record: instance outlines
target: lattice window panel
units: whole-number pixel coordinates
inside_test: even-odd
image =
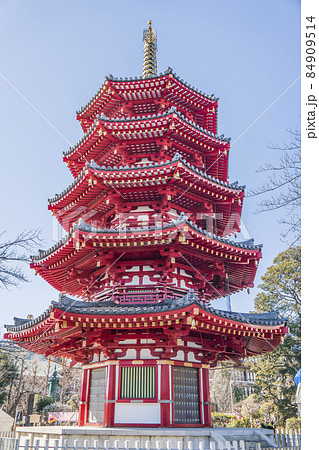
[[[88,422],[93,423],[103,423],[104,419],[104,406],[105,390],[106,374],[105,368],[100,369],[91,369],[90,385],[89,406],[89,411]]]
[[[199,373],[198,369],[185,367],[173,366],[174,392],[174,422],[177,424],[195,424],[200,423],[199,398]]]
[[[134,367],[121,367],[121,386],[120,397],[123,399],[150,399],[155,398],[156,393],[155,388],[155,367],[143,367],[138,366]]]

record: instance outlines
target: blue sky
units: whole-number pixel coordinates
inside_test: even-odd
[[[81,127],[75,119],[75,112],[93,96],[109,73],[117,77],[139,76],[142,72],[143,54],[142,32],[150,18],[158,34],[158,71],[163,72],[169,67],[187,82],[206,93],[214,93],[219,99],[218,132],[230,137],[236,142],[230,152],[229,180],[245,184],[247,188],[259,186],[263,178],[255,170],[265,162],[277,162],[280,155],[267,147],[273,143],[278,144],[289,141],[288,129],[294,129],[300,125],[300,79],[240,138],[236,140],[300,76],[300,2],[289,0],[230,0],[226,1],[206,0],[192,1],[188,0],[152,1],[99,0],[91,1],[77,0],[46,2],[39,0],[1,0],[0,5],[0,86],[1,210],[0,230],[6,230],[8,239],[25,229],[42,227],[45,241],[41,248],[47,248],[52,245],[53,218],[47,208],[47,199],[60,192],[72,182],[72,177],[62,160],[62,153],[82,137]],[[19,289],[0,290],[0,327],[5,323],[12,323],[12,316],[24,317],[30,313],[36,316],[43,312],[59,293],[25,267],[31,282],[23,284]],[[257,200],[253,198],[244,200],[243,219],[246,227],[256,243],[263,243],[263,258],[259,267],[255,285],[279,252],[288,246],[280,240],[281,227],[277,223],[278,213],[253,214]],[[231,297],[235,311],[248,311],[252,309],[254,296],[259,289],[254,288],[249,295],[245,292]],[[225,300],[215,302],[216,308],[225,308]]]

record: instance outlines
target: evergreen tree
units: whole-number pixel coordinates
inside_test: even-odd
[[[251,368],[255,373],[255,393],[259,401],[272,403],[277,406],[282,422],[291,417],[297,416],[297,407],[293,404],[295,399],[296,387],[293,379],[300,367],[301,361],[301,247],[291,247],[277,256],[272,266],[268,268],[266,274],[262,277],[261,292],[256,296],[255,305],[256,312],[264,312],[277,310],[280,317],[287,319],[289,331],[284,340],[273,353],[265,354],[251,360]]]

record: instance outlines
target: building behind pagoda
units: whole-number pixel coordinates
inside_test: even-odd
[[[212,300],[252,287],[261,254],[261,246],[250,241],[238,243],[229,238],[239,231],[245,187],[228,181],[228,164],[230,140],[217,133],[218,99],[189,86],[169,69],[163,74],[156,75],[156,34],[150,25],[144,33],[144,72],[141,78],[117,79],[109,75],[96,95],[76,114],[84,132],[82,139],[65,153],[63,158],[74,179],[73,183],[59,195],[49,200],[49,208],[67,233],[63,240],[47,251],[40,251],[33,259],[31,267],[62,295],[36,320],[21,319],[8,327],[6,337],[27,349],[47,356],[68,358],[72,364],[82,363],[83,376],[78,425],[97,425],[111,427],[209,427],[211,423],[211,408],[209,386],[209,369],[226,360],[240,364],[241,358],[274,351],[287,331],[285,322],[274,314],[248,314],[216,310],[211,304]]]

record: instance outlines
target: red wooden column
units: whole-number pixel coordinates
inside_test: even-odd
[[[88,387],[89,377],[89,369],[83,369],[82,385],[81,390],[79,406],[79,415],[78,422],[79,426],[83,426],[85,423],[86,419],[86,415],[88,404],[88,399],[89,391]]]
[[[160,426],[165,427],[170,427],[170,405],[171,401],[170,394],[170,387],[169,376],[170,364],[162,364],[157,368],[161,367],[161,374],[160,378],[161,388],[160,403],[161,401],[161,422]]]
[[[204,409],[203,425],[206,427],[211,427],[211,409],[210,396],[209,375],[209,368],[202,367],[202,379],[203,383],[202,387],[203,395],[203,411]]]
[[[114,426],[115,403],[116,383],[116,364],[109,364],[107,371],[106,390],[104,408],[104,425],[110,427]]]

